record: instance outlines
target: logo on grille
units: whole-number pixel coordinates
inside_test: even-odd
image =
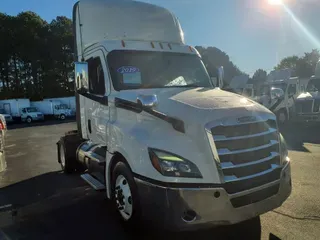
[[[240,123],[250,122],[253,122],[257,121],[257,118],[254,116],[244,116],[246,117],[241,117],[236,120]]]

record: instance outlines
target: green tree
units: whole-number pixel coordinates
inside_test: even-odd
[[[282,58],[281,62],[274,68],[278,70],[280,69],[289,68],[293,70],[293,75],[301,77],[309,77],[314,74],[316,64],[320,57],[320,54],[318,50],[314,49],[312,51],[304,54],[305,55],[301,57],[295,56],[290,56],[283,59]]]
[[[222,66],[224,67],[224,71],[225,73],[224,78],[226,83],[229,83],[234,76],[236,76],[244,74],[244,73],[240,71],[238,67],[232,62],[227,54],[219,49],[215,47],[207,47],[207,48],[199,46],[194,47],[196,48],[202,57],[204,63],[209,73],[209,74],[213,76],[217,70],[217,67]]]
[[[258,71],[257,69],[253,75],[252,80],[254,82],[262,82],[266,81],[267,77],[267,73],[266,71],[262,69],[258,69]]]

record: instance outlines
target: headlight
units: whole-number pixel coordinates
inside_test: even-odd
[[[151,160],[153,167],[163,175],[166,176],[177,177],[198,178],[202,178],[202,176],[196,165],[189,161],[181,157],[171,153],[166,152],[161,150],[153,149],[149,149],[150,160]]]
[[[288,153],[286,141],[285,140],[281,133],[279,133],[280,143],[280,160],[282,164],[283,165],[285,165],[289,160],[290,162],[290,158],[288,157]]]

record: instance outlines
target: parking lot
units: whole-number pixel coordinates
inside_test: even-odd
[[[63,133],[76,127],[74,122],[56,122],[55,121],[30,125],[11,125],[6,135],[6,168],[0,174],[0,238],[20,239],[133,239],[138,237],[142,239],[212,239],[261,239],[278,239],[320,239],[320,191],[319,187],[320,177],[320,128],[295,126],[286,127],[283,131],[284,136],[288,143],[292,165],[293,192],[289,198],[282,207],[261,216],[261,224],[257,219],[245,224],[188,233],[172,233],[150,228],[150,226],[143,226],[141,230],[134,233],[125,231],[114,218],[114,214],[102,192],[93,191],[77,174],[67,176],[62,173],[57,162],[56,143]],[[1,210],[1,206],[10,206],[18,211],[12,211],[11,207]]]

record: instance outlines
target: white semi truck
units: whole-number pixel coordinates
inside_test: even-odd
[[[317,69],[315,75],[310,78],[291,77],[289,69],[279,70],[273,71],[275,78],[267,81],[263,86],[259,96],[251,97],[253,99],[266,107],[276,114],[279,124],[284,124],[288,121],[295,122],[319,122],[320,120],[319,96],[320,82],[320,76],[317,75]],[[319,69],[320,64],[316,65]]]
[[[291,192],[290,162],[284,139],[278,131],[275,115],[266,108],[241,96],[227,92],[213,86],[199,54],[196,49],[185,44],[179,21],[172,13],[162,7],[135,1],[82,0],[74,5],[73,16],[75,43],[75,58],[77,118],[77,129],[66,133],[57,143],[58,161],[65,173],[82,172],[81,177],[97,190],[105,190],[107,197],[116,209],[120,220],[128,227],[133,226],[144,220],[175,230],[179,230],[233,224],[253,218],[278,207],[287,199]]]
[[[310,78],[305,89],[305,92],[300,94],[297,98],[295,104],[296,113],[296,117],[297,121],[305,121],[313,123],[320,123],[320,60],[319,60],[316,66],[315,73],[315,75]]]

